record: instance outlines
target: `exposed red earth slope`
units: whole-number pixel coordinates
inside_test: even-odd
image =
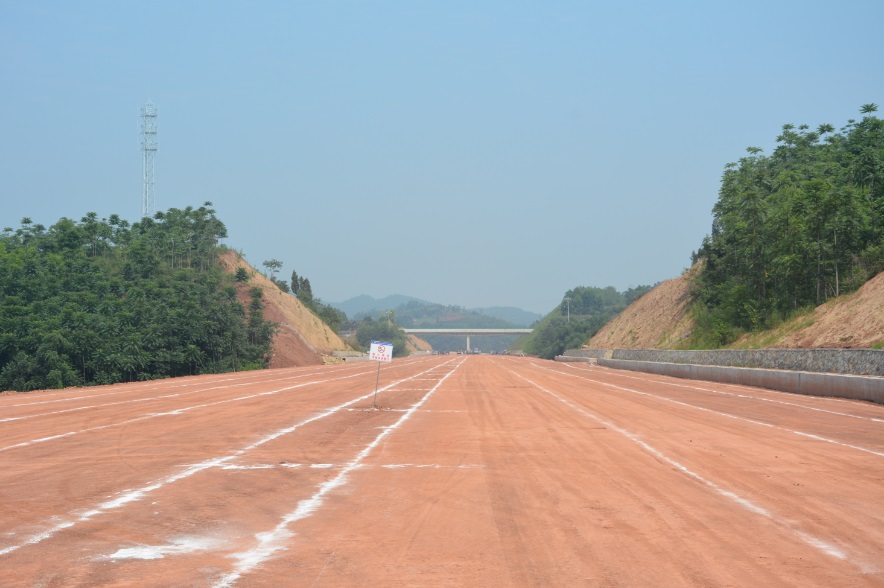
[[[857,291],[826,302],[809,313],[800,315],[772,331],[744,335],[730,347],[739,348],[869,348],[884,343],[884,272],[869,281]],[[695,267],[679,277],[664,282],[632,304],[612,320],[585,344],[586,348],[603,349],[673,349],[690,336],[694,323],[690,312],[691,298],[691,284],[701,267]]]
[[[734,347],[826,348],[866,348],[884,344],[884,271],[865,284],[857,291],[837,298],[817,307],[811,314],[797,317],[772,332],[746,336],[735,342]]]
[[[432,351],[432,346],[426,341],[413,334],[409,334],[407,337],[407,348],[410,354]]]
[[[273,354],[270,364],[271,369],[309,365],[318,365],[332,361],[331,355],[333,351],[350,349],[340,337],[294,296],[283,292],[267,278],[258,272],[235,251],[229,250],[220,257],[224,268],[231,273],[243,266],[251,277],[248,282],[237,284],[237,293],[239,301],[247,308],[250,301],[249,293],[250,287],[257,286],[263,290],[264,318],[279,324],[273,345]]]
[[[679,277],[665,281],[634,302],[602,328],[585,346],[596,349],[638,349],[673,348],[680,342],[690,336],[694,324],[688,309],[691,303],[690,290],[692,280],[699,270],[699,264]]]

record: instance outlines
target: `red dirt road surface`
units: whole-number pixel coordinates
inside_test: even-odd
[[[377,410],[372,410],[376,363],[306,367],[0,396],[0,586],[46,587],[71,586],[267,586],[884,586],[884,406],[616,371],[587,365],[493,356],[436,356],[399,360],[381,367]]]

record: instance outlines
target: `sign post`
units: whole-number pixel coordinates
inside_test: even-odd
[[[392,362],[393,347],[392,343],[385,342],[371,341],[369,355],[369,359],[378,361],[378,370],[376,378],[376,388],[374,396],[373,408],[376,409],[376,400],[378,387],[381,362]]]

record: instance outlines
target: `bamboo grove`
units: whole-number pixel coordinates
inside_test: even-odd
[[[884,122],[873,114],[878,110],[874,103],[861,107],[862,119],[850,121],[837,133],[832,125],[822,124],[816,127],[784,125],[772,155],[764,156],[759,148],[749,147],[746,156],[724,168],[718,202],[714,205],[712,231],[693,258],[705,265],[698,284],[698,324],[709,336],[708,345],[726,345],[741,330],[756,330],[769,327],[802,308],[817,305],[830,298],[854,290],[884,268]]]
[[[226,229],[207,201],[201,208],[172,209],[131,224],[115,215],[100,220],[91,212],[78,222],[63,217],[48,229],[25,218],[18,229],[6,228],[0,236],[0,390],[21,390],[109,383],[265,367],[274,326],[263,320],[260,291],[253,293],[248,313],[237,299],[234,280],[218,267],[219,239],[226,237]]]

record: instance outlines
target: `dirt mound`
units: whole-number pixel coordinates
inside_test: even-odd
[[[249,291],[252,286],[260,287],[263,291],[264,318],[278,324],[278,329],[273,341],[273,354],[270,364],[271,368],[293,367],[307,365],[316,365],[331,362],[330,356],[333,351],[341,351],[350,349],[332,330],[294,296],[283,292],[267,278],[252,268],[240,255],[233,251],[226,251],[221,257],[222,266],[230,273],[235,273],[238,268],[245,268],[250,277],[249,282],[237,283],[237,295],[240,302],[247,308],[250,301]]]
[[[602,328],[584,347],[595,349],[639,349],[672,348],[691,335],[693,320],[689,312],[691,300],[690,291],[691,282],[701,267],[699,263],[680,277],[665,281],[634,302]]]
[[[735,343],[733,347],[830,348],[869,348],[884,343],[884,271],[865,284],[857,291],[837,298],[815,308],[811,313],[800,316],[772,331],[744,336]]]

